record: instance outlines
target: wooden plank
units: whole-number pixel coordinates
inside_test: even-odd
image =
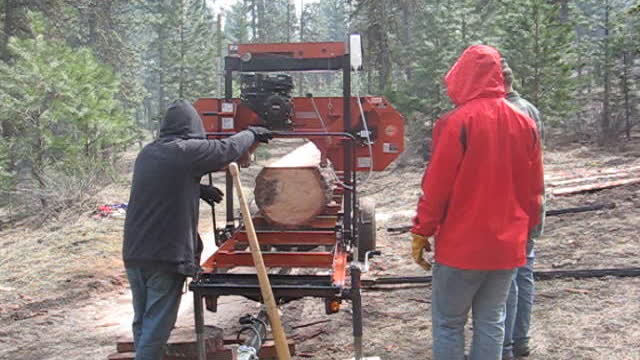
[[[552,194],[558,196],[562,196],[585,192],[605,189],[619,186],[640,183],[640,177],[634,178],[598,183],[587,184],[569,187],[556,188],[551,191]]]
[[[182,327],[182,328],[174,328],[167,343],[167,347],[165,352],[165,356],[176,356],[196,354],[195,341],[195,330],[192,328]],[[213,326],[205,326],[205,345],[209,352],[214,352],[224,347],[223,330]],[[134,340],[129,336],[117,340],[116,348],[119,353],[135,352]]]
[[[267,340],[263,345],[259,353],[259,359],[264,360],[277,360],[277,354],[275,344],[272,340]],[[287,341],[289,351],[292,356],[296,354],[295,349],[295,344],[292,340]]]
[[[225,347],[214,352],[207,352],[207,360],[236,360],[236,355],[234,349],[229,347]],[[109,355],[107,359],[110,360],[135,360],[135,352],[127,352],[125,353],[114,353]],[[197,355],[187,356],[169,356],[165,355],[162,360],[198,360]]]

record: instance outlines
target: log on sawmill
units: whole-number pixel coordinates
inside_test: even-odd
[[[304,225],[323,212],[333,199],[333,190],[334,184],[331,166],[321,167],[321,154],[319,150],[312,142],[308,142],[279,159],[265,166],[257,176],[254,194],[256,203],[263,217],[271,224],[287,227],[295,227]]]

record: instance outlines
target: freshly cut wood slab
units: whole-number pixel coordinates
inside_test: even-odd
[[[235,348],[228,345],[214,352],[207,352],[207,360],[235,360],[236,358]],[[261,349],[258,357],[262,360],[277,360],[277,355],[274,342],[271,340],[266,340]],[[120,352],[109,355],[108,360],[135,360],[135,352]],[[167,356],[166,354],[163,360],[197,360],[197,355],[187,356],[183,357],[177,356]],[[232,345],[239,345],[236,336],[225,339],[225,343]],[[292,355],[296,353],[295,344],[292,340],[288,340],[288,344],[290,352]]]
[[[269,223],[285,227],[295,227],[307,224],[323,211],[332,200],[333,190],[332,169],[321,167],[321,153],[313,143],[310,142],[297,148],[283,157],[264,167],[257,177],[254,192],[256,203],[261,213]]]
[[[234,350],[228,347],[219,350],[215,352],[207,352],[207,360],[236,360],[236,355]],[[115,353],[108,356],[107,360],[135,360],[135,352],[128,352],[124,353]],[[197,355],[183,356],[169,356],[165,355],[162,360],[198,360]]]
[[[167,343],[165,354],[165,358],[172,356],[197,356],[197,351],[195,343],[196,339],[195,330],[192,328],[183,327],[181,328],[174,328]],[[213,326],[205,326],[205,345],[208,353],[213,353],[224,348],[223,330]],[[127,353],[136,351],[131,337],[119,339],[116,348],[119,353]]]

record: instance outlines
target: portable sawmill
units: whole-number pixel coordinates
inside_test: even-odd
[[[349,42],[253,44],[230,45],[224,61],[224,98],[200,98],[194,104],[202,119],[208,138],[217,139],[228,137],[252,125],[265,126],[274,131],[276,138],[302,138],[310,141],[276,162],[263,168],[256,179],[255,198],[259,211],[252,215],[266,267],[280,269],[269,277],[275,299],[280,304],[305,297],[323,298],[327,315],[338,312],[342,301],[351,301],[353,309],[353,329],[356,358],[362,357],[362,316],[360,286],[360,276],[370,255],[376,252],[375,202],[358,196],[357,172],[383,171],[404,151],[404,118],[383,96],[354,97],[351,90],[352,71],[361,67],[362,60],[359,35],[351,35]],[[232,268],[253,266],[243,222],[234,213],[233,182],[228,170],[226,176],[225,228],[215,228],[214,235],[219,249],[203,263],[203,271],[189,284],[195,300],[196,332],[201,333],[204,325],[203,304],[209,311],[216,311],[219,296],[238,295],[258,302],[262,301],[257,275],[229,272]],[[293,97],[293,80],[289,72],[328,71],[342,73],[342,96],[334,97]],[[240,98],[233,98],[234,74],[240,74]]]

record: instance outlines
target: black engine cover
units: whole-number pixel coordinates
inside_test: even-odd
[[[294,87],[292,77],[286,74],[243,74],[241,77],[241,99],[244,104],[248,106],[259,115],[265,126],[271,129],[287,129],[291,127],[291,116],[293,109],[293,105],[291,93]]]

